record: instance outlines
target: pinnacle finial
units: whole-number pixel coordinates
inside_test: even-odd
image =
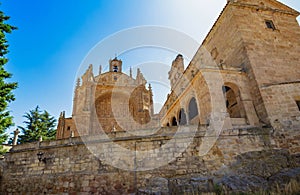
[[[100,65],[99,68],[99,76],[102,72],[102,65]]]
[[[141,73],[140,68],[137,68],[137,75],[139,75]]]
[[[149,90],[153,89],[152,88],[151,84],[150,82],[148,86]]]
[[[130,66],[130,76],[132,79],[132,68]]]

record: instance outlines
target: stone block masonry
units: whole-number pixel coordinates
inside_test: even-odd
[[[160,167],[150,170],[133,172],[115,168],[108,162],[101,160],[101,156],[113,151],[105,146],[109,140],[90,141],[89,147],[93,146],[101,148],[96,155],[89,151],[82,140],[87,138],[74,138],[52,141],[36,142],[14,146],[1,162],[1,194],[61,194],[65,193],[72,194],[80,193],[101,194],[127,194],[134,193],[143,188],[149,185],[149,182],[156,178],[165,178],[170,179],[175,177],[190,176],[194,174],[206,176],[210,176],[221,168],[232,164],[238,155],[252,151],[261,151],[266,149],[277,148],[279,145],[279,139],[274,139],[270,133],[270,129],[249,128],[226,130],[220,136],[209,152],[203,156],[199,156],[199,149],[206,131],[206,127],[198,127],[197,132],[193,139],[192,143],[179,155],[177,155],[175,149],[171,149],[164,153],[150,155],[147,160],[133,159],[132,163],[136,168],[145,166],[149,163],[154,163],[160,158],[164,158],[164,155],[175,156],[171,161]],[[174,137],[177,127],[163,128],[156,134],[147,137],[137,136],[128,137],[127,132],[115,132],[108,135],[114,143],[122,147],[126,147],[135,152],[144,151],[161,147],[167,143]],[[185,139],[184,136],[177,138],[177,147],[185,147],[189,143],[180,142]],[[119,151],[113,150],[115,153],[110,155],[117,157]],[[122,161],[118,163],[127,163]]]

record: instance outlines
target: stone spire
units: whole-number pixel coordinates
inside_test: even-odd
[[[138,84],[145,85],[147,82],[140,70],[138,67],[137,71],[136,80]]]
[[[65,111],[64,111],[60,113],[60,118],[65,118]]]
[[[149,93],[149,101],[150,99],[149,103],[149,107],[150,109],[149,108],[150,114],[152,117],[154,113],[153,100],[153,96],[152,87],[150,83],[149,83],[148,87]]]
[[[90,64],[89,67],[82,77],[82,84],[87,84],[85,83],[93,82],[94,80],[93,70],[93,66],[94,65]]]
[[[130,66],[130,76],[132,79],[132,68]]]
[[[178,54],[174,61],[172,63],[171,69],[168,74],[169,74],[169,78],[171,87],[173,90],[177,83],[180,79],[183,74],[184,70],[184,63],[183,56],[180,54]]]
[[[102,71],[102,65],[100,65],[99,68],[99,75],[101,75]]]
[[[152,94],[152,87],[150,83],[149,82],[148,88],[150,93]]]

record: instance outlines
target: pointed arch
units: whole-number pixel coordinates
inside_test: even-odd
[[[184,108],[181,108],[179,112],[178,118],[179,118],[178,122],[179,120],[179,125],[186,125],[187,123],[186,115],[185,112]]]
[[[197,116],[198,116],[199,112],[198,114],[198,108],[196,100],[193,96],[189,102],[188,107],[188,119],[191,120]]]

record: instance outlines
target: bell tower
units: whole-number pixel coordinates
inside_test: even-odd
[[[180,79],[183,74],[184,70],[184,63],[183,56],[180,54],[178,54],[176,58],[172,63],[171,69],[168,74],[169,74],[169,78],[171,87],[171,89],[174,89],[177,83]]]
[[[122,71],[122,61],[118,59],[117,58],[116,56],[113,60],[109,60],[110,68],[110,72],[117,72],[121,73]]]

